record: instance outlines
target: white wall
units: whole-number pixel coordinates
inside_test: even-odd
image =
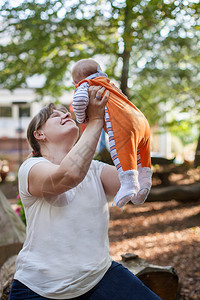
[[[36,97],[36,93],[35,93],[34,89],[28,88],[23,89],[16,89],[12,92],[6,89],[0,89],[0,106],[12,106],[12,118],[0,118],[0,138],[5,137],[9,138],[18,137],[19,133],[16,132],[17,128],[19,128],[18,105],[12,103],[15,102],[25,102],[30,103],[30,111],[31,117],[21,117],[21,127],[23,130],[22,136],[25,137],[26,135],[26,129],[32,117],[46,104],[50,102],[50,99],[47,97],[42,101],[39,102],[35,101]],[[60,102],[67,105],[71,103],[73,95],[73,91],[67,92],[60,98]]]

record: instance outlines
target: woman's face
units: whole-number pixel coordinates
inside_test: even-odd
[[[64,138],[69,144],[69,142],[73,144],[72,145],[76,142],[78,138],[79,130],[75,122],[72,118],[70,113],[68,111],[65,113],[61,111],[55,109],[41,129],[42,129],[44,136],[47,140],[55,143],[62,142]]]

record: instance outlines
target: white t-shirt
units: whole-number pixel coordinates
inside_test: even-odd
[[[28,174],[33,165],[40,162],[51,163],[42,157],[38,158],[34,157],[26,160],[19,169],[19,189],[27,220],[27,237],[23,247],[17,257],[15,278],[27,286],[32,290],[42,296],[54,299],[67,299],[79,296],[85,293],[95,286],[102,278],[112,263],[109,254],[109,245],[108,234],[109,214],[107,201],[100,178],[100,174],[105,164],[93,160],[86,176],[82,182],[74,188],[49,200],[42,198],[33,197],[28,191]]]

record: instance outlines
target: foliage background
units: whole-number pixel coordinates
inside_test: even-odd
[[[158,123],[162,127],[166,126],[186,144],[198,139],[199,134],[200,88],[199,84],[200,74],[199,70],[200,60],[200,35],[199,0],[144,0],[140,1],[122,0],[75,0],[71,1],[53,0],[25,0],[23,1],[1,1],[0,52],[0,86],[13,90],[17,87],[26,87],[28,79],[36,75],[43,79],[44,83],[41,87],[37,89],[39,100],[45,95],[50,95],[53,101],[58,100],[63,91],[71,89],[71,68],[74,62],[82,58],[95,57],[101,63],[104,70],[120,86],[122,90],[146,115],[151,125]],[[200,164],[200,154],[196,151],[196,165]]]

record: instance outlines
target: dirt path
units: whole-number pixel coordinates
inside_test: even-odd
[[[110,238],[110,252],[113,259],[117,260],[121,259],[120,255],[127,253],[134,253],[145,259],[151,263],[165,266],[168,265],[175,267],[181,283],[180,300],[191,300],[200,299],[200,210],[200,199],[198,202],[184,203],[180,203],[175,201],[150,203],[146,202],[144,205],[136,206],[129,204],[124,208],[123,213],[118,207],[111,207],[110,211],[111,215],[110,228],[109,234]]]
[[[200,300],[200,199],[198,202],[182,203],[173,200],[166,202],[148,202],[139,206],[127,205],[122,212],[119,208],[110,206],[110,229],[109,233],[110,239],[110,252],[113,259],[120,260],[122,254],[129,253],[134,253],[145,259],[150,263],[166,266],[171,265],[176,269],[181,283],[180,300]],[[179,175],[173,175],[171,181],[175,184],[188,184],[200,181],[200,170],[190,170]],[[1,183],[0,187],[8,199],[15,199],[17,192],[17,188],[16,184],[6,183]]]

